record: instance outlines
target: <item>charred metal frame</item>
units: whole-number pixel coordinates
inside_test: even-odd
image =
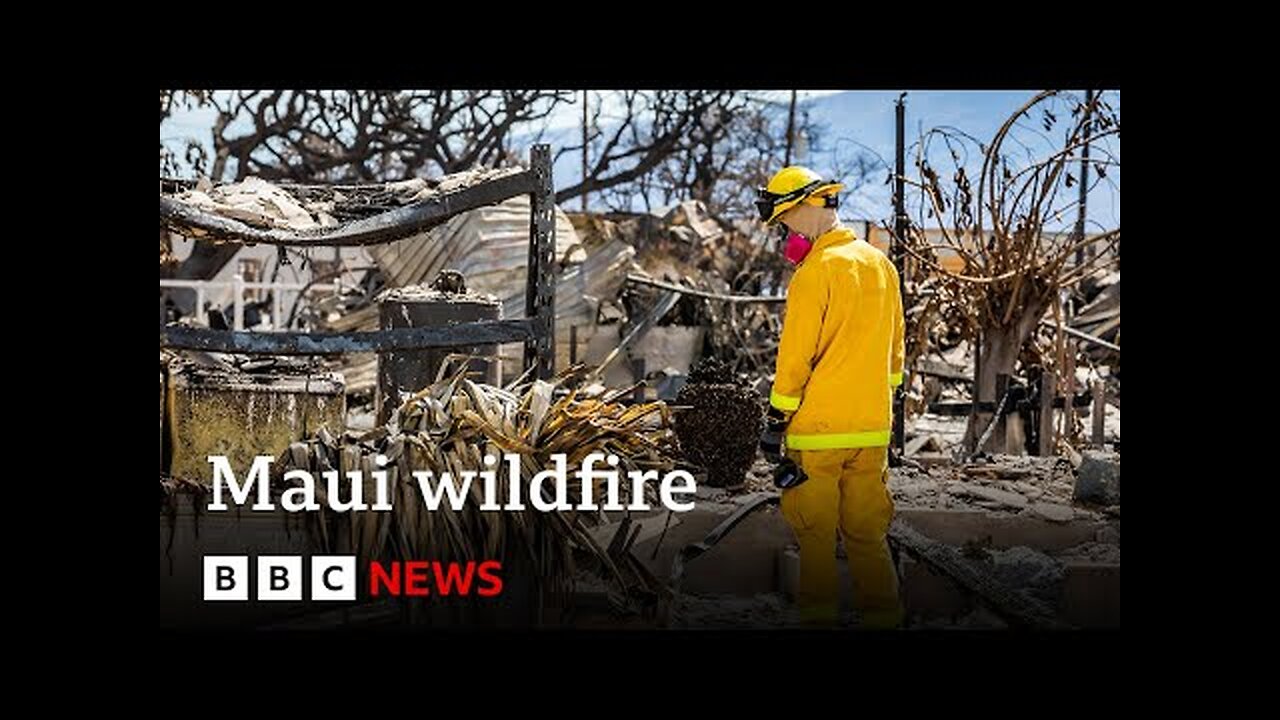
[[[170,198],[160,196],[160,223],[178,232],[202,238],[249,244],[257,243],[306,247],[369,245],[396,241],[442,224],[452,216],[527,193],[531,196],[530,239],[526,291],[526,318],[468,323],[441,328],[407,328],[366,332],[328,333],[275,332],[263,333],[229,331],[171,325],[160,327],[160,347],[233,353],[287,355],[327,355],[519,342],[525,343],[524,369],[536,366],[536,377],[549,379],[555,371],[554,334],[555,246],[554,189],[549,145],[541,144],[532,147],[530,169],[489,178],[469,187],[443,193],[408,206],[346,224],[336,230],[320,233],[301,233],[253,228],[241,222],[206,213]]]
[[[529,173],[532,181],[530,234],[525,315],[534,325],[534,337],[525,343],[524,364],[526,370],[536,364],[536,376],[546,380],[553,375],[555,366],[554,325],[555,284],[552,276],[553,270],[555,242],[554,192],[550,146],[544,143],[532,147]]]

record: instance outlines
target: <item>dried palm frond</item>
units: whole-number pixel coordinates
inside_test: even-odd
[[[412,472],[429,470],[436,479],[445,471],[456,477],[465,470],[497,472],[497,500],[504,504],[511,491],[506,464],[484,465],[484,456],[520,453],[520,493],[527,507],[529,482],[536,473],[554,466],[550,456],[563,452],[569,472],[569,502],[575,506],[581,501],[581,487],[573,471],[590,452],[618,456],[619,496],[629,498],[628,471],[671,470],[677,453],[669,409],[661,402],[624,406],[605,398],[585,398],[573,389],[557,399],[556,390],[577,375],[567,372],[551,381],[521,379],[504,389],[466,379],[464,365],[408,398],[399,409],[389,427],[337,439],[322,431],[311,440],[292,444],[275,466],[279,476],[289,469],[307,470],[317,476],[322,470],[364,471],[364,501],[373,504],[377,487],[371,472],[378,470],[377,455],[385,455],[393,512],[345,512],[346,518],[323,511],[314,514],[313,529],[324,552],[350,552],[361,557],[360,568],[373,559],[427,559],[446,562],[498,558],[510,572],[534,578],[539,593],[547,598],[561,597],[570,589],[576,556],[611,581],[616,599],[642,597],[647,601],[665,598],[665,588],[632,557],[625,542],[602,548],[589,531],[604,518],[600,511],[543,512],[529,507],[521,511],[481,511],[485,483],[473,481],[465,504],[456,512],[447,502],[432,512],[425,508]],[[604,497],[604,480],[597,480],[592,490],[597,502]],[[651,482],[645,488],[647,498],[657,497]]]

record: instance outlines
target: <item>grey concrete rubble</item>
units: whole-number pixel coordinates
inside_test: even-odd
[[[1120,503],[1120,453],[1108,452],[1086,451],[1082,455],[1082,460],[1074,490],[1074,496],[1077,500],[1111,505]]]

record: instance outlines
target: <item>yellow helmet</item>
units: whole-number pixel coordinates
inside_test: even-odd
[[[773,224],[780,215],[800,203],[813,198],[822,198],[822,207],[836,207],[837,202],[836,195],[844,186],[840,183],[824,181],[821,176],[807,168],[799,166],[789,166],[781,170],[772,177],[766,187],[759,189],[756,204],[761,220],[768,224]]]

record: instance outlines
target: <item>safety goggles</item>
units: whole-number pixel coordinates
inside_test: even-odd
[[[765,188],[758,188],[755,204],[761,220],[767,223],[772,216],[774,208],[781,204],[801,199],[814,189],[823,184],[823,180],[815,181],[789,193],[783,194],[777,194],[770,192]]]

